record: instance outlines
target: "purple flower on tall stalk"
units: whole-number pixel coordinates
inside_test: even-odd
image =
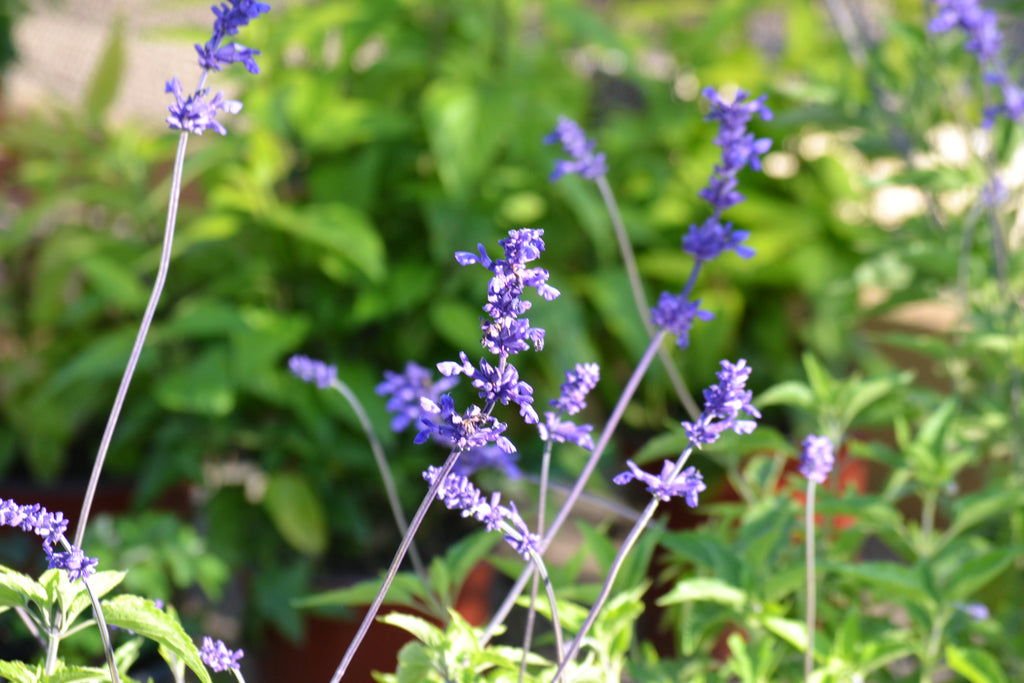
[[[756,421],[752,419],[740,419],[740,414],[745,413],[752,418],[760,418],[762,414],[751,404],[752,392],[745,389],[746,382],[752,372],[743,358],[734,364],[726,360],[720,362],[721,369],[716,375],[719,379],[718,383],[705,389],[703,393],[705,404],[704,410],[695,423],[683,422],[682,425],[693,446],[699,449],[702,445],[714,443],[724,431],[731,430],[738,434],[750,434],[756,427]]]
[[[554,169],[549,177],[549,181],[554,182],[564,175],[577,173],[583,178],[592,180],[608,172],[605,153],[595,153],[596,142],[587,138],[582,128],[575,121],[561,115],[553,132],[543,138],[544,144],[560,143],[571,159],[561,159],[556,161]]]
[[[488,286],[487,302],[482,308],[489,318],[481,318],[482,345],[499,358],[496,366],[483,359],[474,366],[462,352],[458,362],[442,362],[436,366],[445,377],[466,374],[484,401],[484,407],[472,406],[463,413],[458,413],[450,396],[446,394],[437,399],[420,398],[421,408],[441,418],[439,423],[424,417],[419,422],[423,429],[416,436],[415,443],[424,443],[433,436],[461,451],[493,443],[507,453],[515,452],[515,446],[501,433],[508,427],[490,415],[496,404],[516,403],[526,423],[533,424],[539,420],[533,405],[533,388],[519,377],[518,372],[510,362],[510,357],[533,346],[537,350],[543,347],[544,329],[530,327],[529,320],[520,316],[531,308],[532,303],[521,298],[527,288],[534,288],[543,299],[550,301],[560,295],[559,291],[547,283],[549,275],[545,269],[527,265],[539,257],[545,246],[542,238],[543,230],[523,229],[509,231],[508,237],[499,241],[505,258],[491,259],[483,245],[478,243],[478,254],[456,251],[455,258],[460,265],[479,264],[492,273]]]
[[[676,464],[669,460],[664,461],[662,470],[659,475],[652,475],[639,468],[632,460],[626,460],[629,470],[613,477],[613,482],[617,485],[624,485],[636,479],[646,484],[647,491],[662,501],[668,502],[672,497],[682,496],[689,507],[694,508],[698,506],[698,494],[707,489],[701,473],[691,466],[680,471],[675,477],[671,476]]]
[[[998,88],[1002,101],[995,105],[985,107],[982,127],[989,128],[998,116],[1003,115],[1012,121],[1017,122],[1024,118],[1024,90],[1011,76],[1001,57],[1003,37],[998,25],[998,16],[994,11],[983,7],[977,0],[933,0],[937,13],[928,23],[928,31],[939,35],[959,28],[968,38],[963,48],[975,55],[982,68],[985,82]]]
[[[458,377],[443,377],[435,380],[432,371],[409,360],[401,374],[387,369],[384,373],[384,380],[376,386],[375,390],[378,395],[389,397],[386,406],[387,411],[392,414],[391,428],[395,433],[403,431],[411,424],[417,424],[425,414],[420,402],[421,398],[426,398],[435,403],[440,400],[440,396],[458,384]]]
[[[295,354],[289,358],[288,367],[292,374],[303,381],[309,383],[315,383],[319,389],[326,389],[330,387],[337,377],[337,367],[301,354]]]
[[[562,414],[575,415],[585,408],[587,395],[596,385],[600,377],[599,366],[595,363],[576,364],[574,369],[566,372],[566,380],[561,386],[561,392],[559,397],[550,401],[551,406],[557,410],[545,412],[545,420],[538,427],[542,441],[570,442],[588,450],[593,450],[594,444],[591,435],[594,426],[588,424],[578,425],[571,421],[562,419]]]
[[[236,115],[242,108],[241,102],[225,99],[222,91],[209,99],[210,90],[202,86],[209,71],[219,71],[228,64],[241,62],[250,73],[260,73],[255,58],[259,51],[234,42],[223,43],[226,36],[237,34],[239,29],[269,10],[269,4],[252,0],[229,0],[231,4],[222,3],[211,8],[215,16],[211,38],[203,45],[195,45],[203,75],[196,90],[187,96],[183,92],[179,78],[173,78],[166,83],[165,92],[173,94],[176,101],[168,107],[170,114],[166,120],[170,127],[201,135],[205,130],[212,129],[222,135],[226,134],[226,128],[216,120],[217,114],[222,111]]]
[[[59,544],[67,530],[68,522],[61,512],[52,513],[39,504],[19,505],[10,499],[0,499],[0,526],[16,527],[43,537],[43,548],[48,560],[49,569],[61,569],[66,570],[71,581],[92,576],[98,563],[96,559],[87,557],[80,548],[74,546],[67,552],[55,552],[54,546]]]
[[[799,469],[800,473],[809,480],[819,484],[823,484],[835,463],[833,445],[829,439],[824,436],[808,435],[802,443],[802,450]]]
[[[531,532],[519,513],[514,503],[510,501],[507,507],[500,504],[501,493],[494,491],[489,500],[485,498],[479,489],[470,482],[467,477],[452,472],[443,481],[437,492],[437,496],[448,508],[461,510],[463,517],[472,517],[483,523],[488,531],[503,530],[503,523],[508,525],[515,533],[506,533],[504,538],[519,554],[525,557],[538,548],[539,536]],[[440,468],[430,466],[423,474],[425,480],[432,486],[440,473]]]
[[[714,318],[714,313],[699,308],[700,299],[690,302],[684,293],[676,295],[669,292],[662,292],[659,298],[658,304],[651,309],[651,321],[676,336],[676,343],[679,348],[686,349],[689,344],[689,334],[695,319],[708,321]]]
[[[222,640],[214,640],[209,636],[205,636],[200,653],[202,661],[215,672],[221,672],[229,670],[237,670],[244,653],[242,649],[233,651],[228,649]]]

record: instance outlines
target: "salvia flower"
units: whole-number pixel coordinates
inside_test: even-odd
[[[315,383],[319,389],[328,389],[337,378],[337,367],[301,354],[295,354],[289,358],[288,367],[292,374],[303,381],[309,383]]]
[[[489,443],[495,443],[499,448],[507,453],[513,453],[516,449],[510,440],[502,435],[508,426],[480,410],[479,406],[474,405],[461,414],[456,411],[452,397],[445,393],[437,403],[427,398],[421,399],[421,405],[425,413],[440,417],[440,422],[436,422],[426,417],[420,419],[421,430],[414,439],[415,443],[421,444],[434,437],[460,451],[485,446]]]
[[[174,95],[176,101],[167,107],[170,113],[166,121],[171,128],[199,135],[211,128],[223,136],[227,130],[216,118],[221,111],[236,115],[243,107],[239,101],[225,99],[224,94],[219,92],[211,98],[209,89],[202,86],[208,72],[221,70],[224,66],[237,62],[242,63],[250,73],[260,73],[255,58],[259,51],[234,42],[224,43],[226,36],[237,35],[239,29],[269,10],[270,6],[266,3],[253,0],[229,0],[230,4],[222,3],[211,8],[215,16],[211,38],[203,45],[195,45],[203,75],[196,90],[187,96],[183,92],[180,82],[176,77],[166,82],[165,91]]]
[[[706,321],[713,319],[713,313],[699,308],[700,300],[690,302],[685,293],[675,294],[663,291],[656,306],[651,308],[651,321],[676,336],[676,343],[682,350],[689,346],[689,335],[695,319]]]
[[[215,118],[220,110],[236,115],[242,108],[242,103],[234,100],[226,100],[222,91],[208,101],[209,88],[185,96],[182,91],[180,81],[175,77],[166,83],[165,92],[174,94],[175,102],[167,107],[170,114],[165,120],[172,129],[178,129],[199,135],[208,129],[212,129],[222,135],[226,135],[227,131]]]
[[[574,415],[585,409],[587,395],[596,385],[599,380],[599,366],[595,363],[576,364],[574,370],[566,371],[566,382],[561,385],[561,392],[559,397],[550,401],[551,406],[557,410],[545,412],[545,421],[537,426],[543,441],[570,442],[588,450],[593,450],[594,444],[591,435],[593,428],[590,424],[577,425],[573,422],[561,419],[563,414]]]
[[[564,175],[576,173],[587,179],[594,179],[608,172],[605,153],[595,153],[596,142],[587,138],[585,133],[578,123],[564,116],[560,116],[553,132],[543,138],[545,144],[560,143],[571,159],[561,159],[556,161],[554,169],[548,178],[552,183]]]
[[[228,649],[222,640],[214,640],[209,636],[204,636],[200,655],[203,662],[211,669],[216,672],[239,669],[239,662],[244,655],[243,649],[233,651]]]
[[[835,464],[833,446],[830,440],[824,436],[808,435],[802,443],[802,450],[799,469],[800,473],[809,480],[822,485]]]
[[[650,493],[659,499],[667,502],[673,497],[683,497],[688,507],[695,508],[698,504],[698,494],[707,489],[701,473],[691,466],[684,469],[674,476],[671,476],[676,465],[670,460],[665,460],[660,475],[655,475],[648,473],[641,469],[631,460],[627,460],[626,464],[629,469],[613,478],[613,482],[618,485],[623,485],[627,484],[635,479],[643,482]]]
[[[438,489],[437,496],[448,509],[459,509],[464,517],[472,517],[484,524],[488,531],[505,531],[505,539],[523,558],[538,549],[539,536],[531,532],[519,513],[514,503],[510,501],[508,506],[500,505],[500,492],[493,493],[489,499],[463,475],[452,472],[447,476]],[[430,466],[423,474],[425,480],[432,486],[440,473],[440,468]]]
[[[389,397],[386,404],[387,411],[392,414],[391,429],[395,432],[402,432],[411,424],[418,424],[420,419],[426,415],[419,400],[425,398],[436,404],[442,394],[449,391],[458,384],[458,377],[444,377],[436,379],[431,371],[409,360],[401,374],[387,369],[384,373],[384,381],[378,384],[375,389],[378,395]]]
[[[528,383],[520,380],[517,369],[509,363],[500,364],[498,368],[493,366],[484,359],[480,359],[479,366],[474,366],[464,352],[460,352],[460,362],[442,362],[437,365],[439,372],[447,378],[463,374],[470,378],[473,387],[479,390],[479,396],[489,405],[500,403],[507,406],[511,401],[520,407],[520,413],[527,425],[538,423],[538,415],[532,406],[533,400],[533,389]]]
[[[0,499],[0,526],[17,527],[24,531],[31,532],[43,538],[43,548],[48,560],[49,569],[64,569],[72,580],[89,577],[93,574],[98,563],[96,559],[85,556],[81,549],[71,545],[70,552],[55,552],[54,547],[60,542],[67,530],[68,522],[61,512],[52,513],[39,504],[25,505],[18,505],[14,500]]]
[[[694,447],[699,448],[703,445],[714,443],[724,431],[731,430],[738,434],[750,434],[756,427],[756,419],[740,419],[741,412],[753,418],[760,418],[762,414],[751,404],[752,392],[745,389],[746,382],[750,375],[751,369],[743,358],[734,364],[726,360],[720,362],[720,370],[716,375],[719,379],[718,383],[705,389],[703,393],[705,404],[704,410],[695,423],[683,422],[682,426]]]

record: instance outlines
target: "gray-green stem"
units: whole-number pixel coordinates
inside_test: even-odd
[[[553,441],[549,440],[545,443],[543,454],[538,498],[537,527],[537,534],[543,535],[545,526],[546,508],[546,502],[549,480],[549,473]],[[531,594],[523,641],[523,655],[520,666],[519,679],[520,683],[524,681],[527,665],[527,658],[531,647],[536,611],[535,607],[538,590],[539,573],[534,573],[531,588]],[[554,605],[552,601],[552,618],[555,618]],[[560,634],[560,624],[554,624],[558,630]],[[559,656],[561,656],[560,643],[558,649]]]
[[[805,511],[805,554],[807,595],[806,608],[807,647],[804,660],[804,680],[809,682],[814,666],[814,642],[816,618],[816,585],[815,562],[815,534],[814,515],[816,483],[808,478]]]
[[[638,269],[637,261],[613,192],[605,176],[601,175],[595,180],[609,215],[620,250],[635,304],[649,338],[653,337],[656,331],[650,319],[650,306],[646,298]],[[667,350],[659,346],[658,353],[659,358],[677,395],[692,420],[696,420],[701,411]]]
[[[582,493],[609,441],[646,372],[649,368],[654,356],[668,333],[664,330],[659,330],[652,340],[622,392],[595,447],[576,482],[551,525],[539,543],[539,553],[543,554],[569,515],[576,501]],[[534,571],[532,565],[523,571],[492,618],[481,638],[482,646],[489,642],[498,626],[503,623]]]
[[[586,635],[590,630],[611,593],[612,588],[627,556],[652,518],[660,504],[660,499],[654,495],[619,549],[597,599],[591,608],[580,629],[569,645],[563,661],[555,673],[552,683],[557,683],[561,678],[568,663],[574,660]],[[693,450],[692,445],[681,454],[672,471],[671,478],[675,478],[683,469]]]
[[[346,399],[353,410],[366,436],[381,476],[387,498],[395,521],[401,535],[408,535],[408,524],[401,506],[394,480],[384,450],[362,405],[355,394],[346,383],[335,377],[331,386]],[[422,559],[415,542],[410,542],[409,555],[415,572],[426,587],[430,583]],[[434,607],[440,610],[440,605],[435,603]],[[428,593],[434,602],[432,594]]]
[[[453,450],[438,473],[412,520],[409,531],[403,538],[388,570],[381,587],[363,619],[357,632],[345,653],[330,682],[339,683],[376,616],[406,554],[412,542],[413,537],[421,525],[441,486],[456,464],[460,451]]]
[[[92,470],[80,513],[77,522],[73,545],[77,547],[81,546],[102,469],[123,404],[157,307],[167,275],[172,249],[175,225],[181,186],[182,171],[188,137],[187,131],[180,134],[174,166],[163,243],[158,271],[148,303],[106,425]]]

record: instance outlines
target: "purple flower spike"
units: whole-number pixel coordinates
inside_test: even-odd
[[[833,445],[830,440],[824,436],[809,435],[803,440],[799,472],[809,480],[822,485],[835,464]]]
[[[587,139],[584,131],[576,122],[561,115],[553,132],[546,136],[542,141],[546,144],[560,143],[565,151],[572,159],[556,161],[554,170],[549,177],[549,181],[554,182],[564,175],[577,173],[582,177],[591,180],[606,174],[608,169],[604,152],[595,154],[596,142],[592,140]]]
[[[438,488],[437,497],[450,509],[460,509],[463,517],[472,517],[483,523],[488,531],[515,531],[505,535],[505,539],[517,552],[525,557],[533,550],[538,550],[539,536],[531,532],[512,501],[507,508],[500,504],[501,495],[497,492],[493,493],[489,500],[464,476],[451,472]],[[440,468],[430,466],[423,474],[424,479],[432,486],[440,473]]]
[[[400,373],[388,370],[384,372],[384,381],[378,384],[375,389],[378,395],[389,397],[386,406],[387,411],[392,414],[391,428],[395,433],[403,431],[411,424],[418,424],[420,419],[426,415],[419,399],[425,398],[436,404],[440,399],[441,395],[449,391],[458,384],[458,377],[443,377],[437,380],[429,370],[411,361],[406,364],[404,371]]]
[[[306,382],[316,384],[319,389],[329,389],[337,376],[337,366],[329,365],[322,361],[313,359],[307,356],[296,354],[289,359],[288,366],[293,375]]]
[[[702,445],[714,443],[724,431],[731,430],[738,434],[750,434],[756,427],[756,420],[739,419],[741,411],[754,418],[760,418],[761,414],[751,403],[752,393],[744,388],[751,371],[742,358],[735,365],[725,360],[721,361],[721,370],[716,374],[720,382],[704,390],[705,406],[704,410],[695,423],[683,422],[682,425],[693,446],[699,449]]]
[[[210,89],[184,96],[178,78],[173,78],[166,83],[165,92],[175,95],[175,103],[168,106],[170,114],[165,120],[172,129],[178,129],[199,135],[208,129],[212,129],[225,136],[228,131],[216,120],[217,112],[222,111],[236,115],[242,108],[242,103],[234,100],[225,100],[221,91],[210,101],[205,100]]]
[[[699,308],[700,300],[690,302],[683,294],[675,295],[668,292],[662,292],[657,305],[651,309],[651,319],[653,323],[662,327],[677,337],[676,344],[682,349],[687,348],[689,343],[689,334],[695,318],[708,321],[714,318],[713,313]]]
[[[215,672],[220,672],[239,669],[239,661],[244,655],[242,648],[235,651],[229,650],[221,639],[215,641],[209,636],[205,636],[200,654],[202,661]]]
[[[259,67],[255,61],[254,57],[262,53],[258,50],[248,48],[240,44],[232,42],[218,47],[213,45],[211,41],[202,46],[196,44],[195,48],[199,56],[199,63],[202,68],[208,70],[220,71],[226,65],[236,62],[241,62],[250,73],[256,74],[260,72]]]
[[[473,405],[462,414],[455,412],[454,402],[450,395],[444,394],[438,404],[426,398],[421,399],[421,405],[426,413],[437,415],[440,419],[439,423],[425,417],[420,419],[421,430],[414,439],[415,443],[421,444],[433,437],[461,451],[485,446],[489,443],[494,443],[506,453],[513,453],[516,449],[510,440],[502,435],[508,426],[485,413],[477,406]]]
[[[648,492],[663,501],[668,501],[673,497],[682,496],[689,507],[694,508],[698,506],[698,494],[706,489],[701,473],[692,466],[685,468],[674,477],[672,475],[675,465],[671,460],[665,460],[660,475],[652,475],[639,468],[632,460],[626,460],[628,470],[617,475],[612,481],[617,485],[624,485],[636,479],[646,484]]]
[[[600,369],[597,363],[576,364],[574,370],[566,371],[566,381],[561,386],[561,394],[559,398],[551,400],[552,407],[569,415],[575,415],[584,409],[586,405],[586,397],[596,386],[600,377]]]
[[[49,563],[49,568],[66,570],[71,580],[89,577],[93,574],[98,563],[96,559],[85,556],[80,548],[72,546],[70,552],[55,552],[54,547],[63,539],[68,527],[68,522],[61,512],[52,513],[38,504],[19,506],[14,500],[0,499],[0,526],[17,527],[24,531],[31,532],[43,538],[43,548]]]

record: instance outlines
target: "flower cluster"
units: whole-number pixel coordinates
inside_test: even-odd
[[[553,132],[543,138],[544,144],[560,143],[565,151],[571,158],[570,160],[562,159],[556,161],[554,169],[548,178],[552,183],[564,175],[577,173],[582,177],[588,179],[594,179],[607,173],[606,157],[604,153],[595,153],[596,142],[587,138],[582,128],[574,121],[561,115]]]
[[[984,71],[985,81],[999,89],[1002,97],[1000,103],[985,108],[983,126],[989,128],[998,116],[1004,115],[1012,121],[1017,122],[1024,118],[1024,89],[1014,81],[1001,57],[1003,37],[998,25],[998,17],[994,11],[983,7],[977,0],[933,0],[938,13],[928,23],[928,31],[939,34],[959,28],[967,35],[965,49],[976,56]]]
[[[460,509],[463,517],[472,517],[485,524],[488,531],[500,530],[506,532],[504,538],[519,554],[526,557],[538,548],[539,536],[531,532],[512,501],[507,507],[500,505],[500,492],[493,493],[489,500],[485,499],[480,490],[469,481],[467,477],[452,472],[444,480],[438,490],[437,496],[448,509]],[[438,477],[440,469],[431,465],[423,474],[425,480],[432,486]]]
[[[532,424],[539,419],[533,407],[533,388],[521,379],[509,360],[511,356],[533,347],[538,350],[543,347],[544,329],[530,327],[529,319],[519,317],[533,306],[521,298],[527,287],[535,288],[541,297],[549,301],[559,296],[558,290],[547,284],[549,274],[545,269],[526,265],[538,258],[544,249],[543,230],[523,229],[510,231],[508,237],[498,242],[504,252],[504,259],[491,259],[482,244],[478,244],[478,254],[456,251],[455,258],[460,265],[479,264],[491,272],[486,303],[482,309],[490,318],[481,318],[482,345],[499,358],[496,366],[483,359],[475,367],[464,353],[460,353],[460,361],[438,363],[438,370],[448,378],[463,374],[468,376],[484,402],[485,407],[472,406],[461,414],[456,412],[450,395],[442,395],[439,401],[429,397],[420,397],[421,408],[441,417],[440,423],[426,418],[419,419],[423,429],[416,437],[416,443],[423,443],[432,436],[460,450],[483,446],[492,441],[508,454],[516,449],[507,438],[500,436],[507,426],[491,417],[491,411],[496,404],[516,403],[525,422]]]
[[[589,450],[593,450],[594,444],[590,434],[593,430],[592,424],[577,425],[573,422],[561,419],[563,414],[574,415],[585,409],[587,395],[596,385],[599,380],[599,367],[596,363],[576,364],[574,370],[566,371],[566,382],[562,384],[559,398],[550,400],[551,406],[557,410],[545,412],[545,422],[538,425],[542,441],[570,442]]]
[[[375,387],[377,395],[389,397],[385,409],[393,415],[390,428],[396,433],[403,431],[411,424],[418,424],[425,412],[421,405],[421,399],[425,398],[436,404],[441,395],[458,384],[458,377],[446,377],[436,380],[428,369],[410,360],[402,373],[389,370],[384,371],[384,380]]]
[[[660,475],[653,475],[642,470],[631,460],[627,460],[628,471],[620,473],[613,478],[613,483],[620,485],[627,484],[635,479],[643,482],[650,493],[659,499],[666,502],[673,497],[682,496],[689,507],[694,509],[698,504],[698,494],[707,489],[701,473],[691,466],[684,469],[674,476],[675,463],[669,460],[665,460]]]
[[[832,442],[825,436],[808,435],[802,443],[802,450],[799,469],[800,473],[809,480],[822,485],[833,468],[835,462]]]
[[[223,43],[225,37],[238,34],[239,29],[271,9],[268,4],[254,0],[230,0],[230,5],[222,3],[211,8],[215,16],[211,38],[203,46],[195,45],[199,58],[199,64],[203,71],[202,84],[208,71],[220,71],[226,64],[241,62],[250,73],[260,73],[254,58],[260,52],[235,42]],[[178,129],[199,135],[209,128],[224,136],[227,131],[216,119],[217,114],[222,111],[235,115],[243,108],[240,102],[226,99],[221,91],[209,100],[209,89],[199,86],[192,94],[184,95],[179,79],[175,77],[166,83],[165,92],[173,94],[176,101],[168,107],[170,114],[165,120],[172,129]]]
[[[719,131],[713,142],[722,149],[721,164],[716,164],[707,186],[698,195],[712,206],[712,214],[700,224],[691,224],[682,241],[682,249],[695,257],[694,275],[702,265],[718,257],[726,250],[734,250],[741,258],[750,258],[755,252],[744,244],[750,233],[733,229],[731,223],[722,221],[721,215],[723,211],[743,201],[744,197],[737,189],[739,172],[748,166],[756,170],[761,170],[761,156],[771,148],[772,140],[765,138],[758,139],[746,128],[755,115],[766,121],[772,119],[772,112],[764,103],[765,95],[747,102],[748,94],[740,89],[731,105],[725,103],[714,88],[704,88],[703,95],[712,105],[704,120],[719,122]],[[677,346],[685,349],[689,342],[689,334],[695,319],[710,320],[713,316],[710,312],[699,309],[700,300],[690,302],[689,298],[695,278],[693,274],[680,294],[663,292],[651,312],[651,321],[677,336]]]
[[[726,360],[720,362],[721,369],[715,374],[719,379],[718,383],[705,389],[703,393],[705,404],[704,410],[695,423],[683,422],[682,425],[692,445],[699,449],[702,445],[714,443],[724,431],[731,430],[738,434],[750,434],[756,427],[756,421],[751,419],[740,419],[741,411],[754,418],[760,418],[762,414],[751,404],[752,392],[745,389],[746,382],[750,375],[751,369],[743,358],[734,364]]]
[[[289,359],[288,366],[293,375],[305,382],[314,383],[321,389],[326,389],[330,387],[337,377],[337,367],[304,355],[296,354]]]
[[[71,581],[92,576],[98,563],[96,559],[87,557],[79,547],[71,546],[69,552],[55,552],[54,546],[62,541],[69,525],[62,512],[52,513],[39,504],[27,505],[19,505],[10,499],[0,499],[0,526],[16,527],[43,537],[43,547],[48,560],[49,568],[66,570]]]
[[[202,661],[215,672],[223,672],[229,670],[238,670],[240,661],[244,655],[243,649],[233,651],[228,649],[222,640],[214,640],[209,636],[205,636],[200,653]]]

